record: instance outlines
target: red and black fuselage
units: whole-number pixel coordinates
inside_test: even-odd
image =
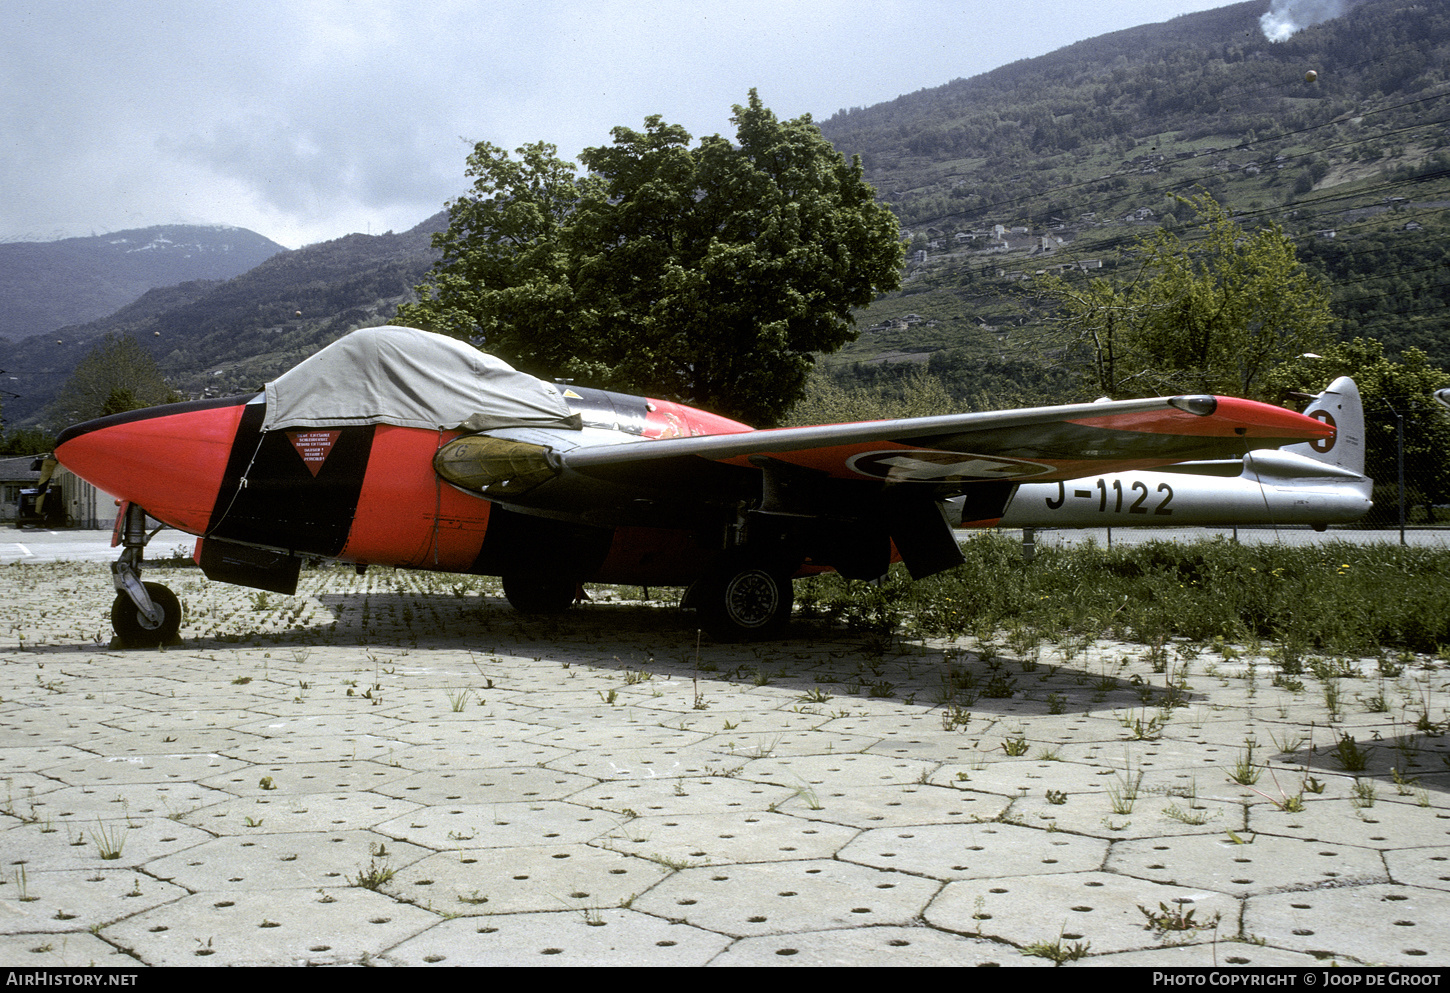
[[[55,456],[65,466],[119,500],[143,506],[151,517],[196,536],[213,545],[340,561],[499,576],[520,560],[553,561],[563,570],[599,583],[688,583],[717,543],[694,527],[606,526],[587,522],[585,512],[572,522],[516,512],[441,480],[432,467],[435,452],[460,433],[379,424],[261,432],[265,406],[260,395],[175,404],[103,417],[68,428],[58,439]],[[569,406],[596,430],[616,431],[642,440],[749,431],[749,426],[679,404],[583,388],[568,389]],[[706,525],[720,515],[717,508],[701,506],[690,521],[669,523]],[[739,470],[737,486],[748,489],[756,473]],[[737,496],[721,490],[721,506],[729,506]],[[246,583],[246,575],[217,576]]]

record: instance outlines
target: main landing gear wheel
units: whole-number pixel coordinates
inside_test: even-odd
[[[502,576],[505,596],[512,607],[520,612],[530,614],[549,614],[563,612],[571,606],[575,599],[578,585],[574,578],[565,573],[515,573]]]
[[[179,600],[168,587],[147,581],[143,585],[153,604],[163,612],[160,620],[154,622],[142,612],[125,592],[118,593],[112,605],[111,616],[113,627],[123,648],[152,648],[171,643],[176,637],[180,627],[182,610]]]
[[[793,604],[793,587],[790,577],[783,572],[758,563],[746,564],[735,563],[726,565],[701,578],[687,598],[697,607],[701,627],[716,640],[729,642],[761,640],[779,636],[788,624]]]

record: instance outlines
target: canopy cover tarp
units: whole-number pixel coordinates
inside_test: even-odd
[[[265,386],[266,412],[261,430],[377,424],[474,432],[512,426],[551,426],[577,429],[581,425],[555,386],[516,370],[503,361],[450,337],[405,327],[387,326],[357,330],[334,342]]]

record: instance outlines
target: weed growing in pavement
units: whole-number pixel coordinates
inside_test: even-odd
[[[1256,742],[1251,738],[1246,738],[1244,751],[1240,752],[1234,766],[1228,774],[1230,780],[1240,785],[1249,786],[1257,783],[1263,772],[1263,767],[1255,764],[1253,760],[1253,755]]]
[[[1171,804],[1162,811],[1164,815],[1169,818],[1191,826],[1200,826],[1206,823],[1210,818],[1209,813],[1201,807],[1196,807],[1190,802],[1187,808],[1182,807],[1177,804]]]
[[[1147,920],[1143,928],[1154,932],[1161,941],[1174,934],[1195,933],[1201,930],[1218,930],[1222,917],[1221,912],[1216,912],[1213,917],[1203,921],[1194,921],[1195,909],[1189,909],[1185,912],[1180,904],[1172,907],[1160,901],[1157,912],[1138,904],[1138,908]]]
[[[963,708],[955,706],[950,706],[943,710],[941,719],[943,730],[965,732],[973,714]]]
[[[1292,795],[1285,793],[1278,783],[1276,775],[1271,767],[1267,767],[1279,795],[1278,799],[1249,784],[1249,789],[1263,797],[1280,810],[1285,812],[1296,813],[1301,812],[1305,809],[1303,801],[1303,791],[1308,788],[1307,780],[1301,786],[1300,792]],[[1324,789],[1321,783],[1319,790]]]
[[[1331,722],[1341,722],[1343,718],[1343,703],[1341,689],[1337,677],[1324,678],[1322,685],[1322,692],[1325,704]]]
[[[1305,735],[1286,731],[1282,738],[1275,731],[1270,731],[1271,740],[1281,755],[1291,755],[1304,745],[1308,739]]]
[[[1340,736],[1334,748],[1330,750],[1330,754],[1343,771],[1350,772],[1364,771],[1367,767],[1370,755],[1370,749],[1360,747],[1350,734],[1346,733]]]
[[[1351,805],[1356,809],[1362,809],[1374,806],[1377,798],[1377,790],[1372,780],[1356,778],[1352,787]]]
[[[1384,683],[1381,679],[1378,688],[1378,692],[1367,697],[1356,694],[1356,698],[1361,702],[1367,713],[1387,713],[1391,710],[1386,696]]]
[[[25,864],[23,862],[14,873],[14,877],[18,891],[18,900],[21,902],[34,902],[40,898],[30,893],[28,889],[28,877]]]
[[[385,843],[377,843],[369,846],[370,861],[367,867],[360,869],[356,876],[350,878],[349,883],[354,887],[378,891],[396,875],[397,870],[391,867],[386,861],[389,855]]]
[[[1417,794],[1418,777],[1406,777],[1396,768],[1392,767],[1390,771],[1398,796],[1408,796]]]
[[[1009,699],[1015,694],[1016,678],[1009,676],[1004,672],[999,671],[990,676],[986,685],[981,694],[984,697],[994,699]]]
[[[96,830],[90,833],[97,846],[101,860],[116,860],[121,857],[127,834],[126,828],[115,825],[108,826],[98,821]]]
[[[1161,712],[1149,718],[1146,706],[1139,717],[1134,717],[1131,711],[1125,715],[1118,715],[1119,723],[1128,730],[1133,740],[1142,741],[1154,741],[1160,739],[1162,730],[1168,719],[1167,713]]]
[[[1025,946],[1021,949],[1022,955],[1049,959],[1059,966],[1064,962],[1077,960],[1086,955],[1090,948],[1090,942],[1073,941],[1066,943],[1069,937],[1064,930],[1059,935],[1057,939],[1039,941]],[[1073,934],[1072,938],[1081,937]]]
[[[1113,813],[1122,816],[1130,814],[1138,797],[1144,776],[1141,770],[1134,774],[1129,764],[1123,773],[1116,775],[1113,783],[1107,785],[1106,789]]]

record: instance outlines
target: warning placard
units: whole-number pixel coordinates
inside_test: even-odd
[[[288,432],[288,436],[299,455],[315,478],[326,459],[340,434],[340,430],[316,430],[314,431]]]

